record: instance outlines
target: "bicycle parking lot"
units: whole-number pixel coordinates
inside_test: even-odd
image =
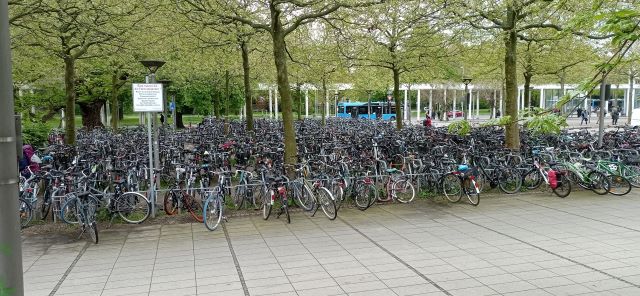
[[[625,197],[599,196],[579,191],[564,199],[555,198],[547,192],[485,198],[478,207],[424,201],[375,207],[363,212],[356,209],[342,210],[335,222],[319,217],[310,218],[302,213],[292,213],[293,224],[288,224],[281,219],[264,221],[260,216],[237,218],[223,225],[223,231],[209,232],[199,224],[120,226],[101,232],[101,242],[98,246],[83,239],[76,240],[62,237],[23,236],[23,254],[26,295],[357,295],[635,295],[640,293],[640,251],[637,247],[640,240],[638,193],[633,191]]]

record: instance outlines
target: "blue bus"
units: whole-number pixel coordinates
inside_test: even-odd
[[[376,119],[389,120],[396,120],[396,108],[394,102],[369,102],[371,103],[363,102],[339,102],[337,108],[337,117],[348,118]]]

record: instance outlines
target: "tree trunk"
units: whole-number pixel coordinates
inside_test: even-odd
[[[180,129],[184,129],[185,127],[183,121],[183,113],[178,111],[176,111],[176,115],[174,119],[176,123],[176,128]]]
[[[326,116],[325,112],[326,108],[325,107],[327,96],[326,77],[323,76],[322,84],[323,94],[323,98],[321,106],[321,111],[322,125],[325,126],[326,124]]]
[[[273,2],[270,2],[271,17],[272,25],[272,33],[274,57],[277,75],[278,90],[280,94],[281,100],[284,135],[284,160],[286,165],[294,165],[297,161],[297,148],[294,125],[293,123],[292,104],[291,96],[289,86],[287,66],[287,58],[285,46],[285,33],[280,18],[281,13]],[[289,176],[292,176],[294,172],[291,167],[287,167]]]
[[[110,125],[114,132],[118,129],[118,121],[120,117],[119,113],[118,90],[119,90],[118,77],[117,72],[112,75],[112,84],[110,100],[111,117],[110,120],[111,120]]]
[[[512,7],[509,7],[507,11],[507,17],[509,30],[505,32],[504,40],[505,44],[505,72],[506,106],[505,115],[510,116],[511,120],[507,125],[505,131],[505,143],[506,147],[515,150],[520,150],[520,141],[517,104],[518,104],[517,95],[517,33],[515,27],[516,23],[515,16],[515,12]]]
[[[524,104],[527,109],[530,105],[531,95],[530,87],[531,81],[533,75],[529,72],[525,72],[524,75],[525,80],[524,81]]]
[[[401,130],[403,125],[402,118],[402,110],[401,106],[399,84],[400,86],[400,73],[398,69],[395,68],[392,70],[393,74],[394,88],[393,92],[394,100],[396,108],[395,113],[396,125],[397,130]]]
[[[241,46],[242,52],[243,68],[243,72],[245,95],[246,117],[246,128],[249,132],[254,130],[254,124],[252,104],[252,92],[250,80],[250,74],[249,51],[247,42],[242,42]]]
[[[100,114],[101,113],[101,109],[104,105],[106,101],[100,100],[95,101],[86,103],[80,101],[79,105],[82,117],[82,125],[88,129],[91,130],[97,127],[103,127]]]
[[[75,82],[75,60],[71,57],[67,56],[64,58],[65,70],[65,90],[66,94],[65,115],[65,140],[66,144],[73,145],[75,144],[75,101],[76,97]]]

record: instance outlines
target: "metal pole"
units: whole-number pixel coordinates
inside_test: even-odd
[[[598,147],[602,147],[603,143],[604,127],[604,120],[606,100],[606,73],[603,73],[603,77],[600,89],[600,103],[598,127]]]
[[[271,87],[269,87],[269,109],[269,117],[272,118],[273,116],[273,111],[272,107],[273,103],[273,93]]]
[[[22,258],[19,217],[17,212],[18,206],[18,173],[16,159],[16,135],[14,109],[11,61],[11,53],[8,17],[8,2],[3,0],[0,4],[0,137],[0,163],[3,167],[0,173],[0,295],[24,296]]]
[[[275,115],[275,119],[278,120],[278,115],[279,111],[278,104],[278,88],[274,89],[274,99],[275,103],[274,105]]]
[[[476,94],[476,119],[479,119],[479,110],[480,100],[479,91],[477,91]]]
[[[453,96],[453,111],[452,109],[453,114],[453,118],[455,119],[457,118],[456,113],[457,96],[457,91],[458,90],[454,89]]]
[[[152,115],[153,141],[153,148],[154,152],[153,156],[154,162],[154,167],[156,168],[160,168],[160,160],[159,155],[160,151],[159,146],[159,134],[158,113],[153,111]],[[156,83],[156,77],[155,73],[151,73],[149,76],[150,82],[152,84]]]
[[[367,108],[368,113],[366,114],[368,114],[367,119],[371,119],[371,92],[369,91],[367,91],[368,95],[368,104],[367,106],[368,110]]]
[[[418,89],[417,92],[417,103],[416,101],[417,107],[416,106],[417,112],[417,121],[420,122],[421,114],[421,108],[420,110],[421,104],[421,89]]]
[[[308,118],[309,116],[309,93],[307,88],[305,91],[305,118]]]

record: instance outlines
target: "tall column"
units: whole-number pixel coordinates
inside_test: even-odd
[[[433,108],[433,86],[430,90],[429,97],[429,111],[428,109],[429,115],[431,115]]]
[[[457,99],[457,91],[458,90],[454,89],[453,96],[453,111],[452,109],[453,115],[454,120],[457,116],[456,115]]]
[[[447,109],[447,89],[445,86],[443,96],[444,100],[444,104],[442,112],[442,115],[446,122],[447,120],[448,122]]]
[[[0,164],[3,168],[0,172],[0,281],[0,294],[20,296],[24,295],[21,240],[18,210],[18,172],[16,162],[17,158],[16,143],[16,134],[14,110],[10,36],[9,31],[8,1],[1,1],[0,6]]]
[[[329,91],[326,91],[325,94],[325,107],[324,105],[325,111],[325,117],[328,118],[330,116],[329,111]]]
[[[468,111],[467,109],[468,114],[466,118],[468,119],[472,119],[472,115],[473,99],[473,91],[471,90],[469,90],[469,99],[467,103],[468,105]]]
[[[305,91],[305,117],[308,118],[309,116],[309,93],[307,88]]]
[[[269,117],[273,117],[272,103],[273,97],[272,90],[270,86],[268,89],[269,93],[268,104],[269,104],[268,108],[269,112]]]
[[[63,107],[61,110],[61,128],[64,129],[66,125],[65,124],[65,112]]]
[[[416,101],[417,107],[417,121],[419,122],[421,118],[421,114],[422,112],[420,108],[421,106],[421,89],[418,89],[417,92],[417,103]]]
[[[406,121],[410,110],[410,107],[408,103],[408,90],[408,86],[406,86],[407,88],[405,88],[404,93],[404,112],[403,116],[405,121]]]
[[[275,113],[274,115],[276,120],[278,120],[279,111],[278,102],[278,91],[276,87],[274,90],[274,103],[275,101],[274,107]]]
[[[111,115],[111,110],[109,100],[106,100],[105,106],[106,121],[105,126],[106,126],[110,125],[111,119],[110,121]]]
[[[479,113],[480,99],[480,95],[479,97],[480,92],[478,90],[476,93],[476,119],[479,119]]]
[[[545,108],[546,104],[546,102],[544,88],[541,88],[540,91],[540,108]]]
[[[491,118],[494,119],[496,114],[496,104],[497,96],[497,92],[494,88],[493,96],[492,107],[490,113],[491,111]]]

